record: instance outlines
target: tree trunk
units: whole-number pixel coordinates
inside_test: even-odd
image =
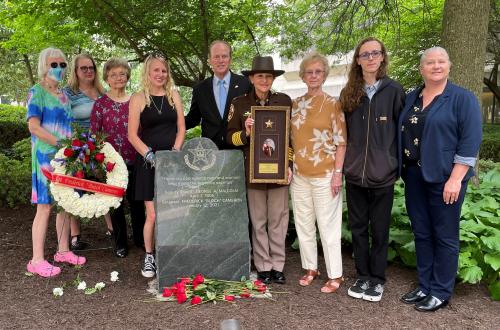
[[[444,6],[442,28],[442,45],[448,51],[452,65],[452,69],[450,73],[450,79],[455,83],[463,87],[472,91],[478,98],[481,103],[481,98],[484,74],[487,39],[488,26],[490,6],[490,0],[475,0],[471,1],[457,0],[446,0]]]
[[[30,84],[32,87],[35,83],[35,80],[34,80],[32,67],[28,56],[27,54],[23,54],[23,62],[25,63]]]

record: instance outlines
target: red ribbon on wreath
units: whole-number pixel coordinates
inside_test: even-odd
[[[75,177],[53,173],[46,169],[42,167],[42,172],[52,183],[86,191],[108,195],[116,197],[122,197],[125,193],[125,189],[117,186],[102,183],[84,179],[80,179]]]

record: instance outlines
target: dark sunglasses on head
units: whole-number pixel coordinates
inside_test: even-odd
[[[58,66],[63,69],[67,67],[67,63],[65,62],[58,62],[60,63],[55,62],[51,62],[50,65],[51,68],[57,68]]]
[[[89,71],[92,72],[96,71],[95,70],[95,67],[93,66],[83,66],[79,67],[81,71],[85,73]]]

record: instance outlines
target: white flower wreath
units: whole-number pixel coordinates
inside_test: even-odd
[[[74,188],[64,186],[51,183],[50,188],[52,194],[57,204],[70,214],[84,218],[88,218],[99,217],[109,212],[110,208],[118,208],[123,198],[103,194],[88,192],[81,196]],[[128,171],[125,163],[123,159],[109,143],[105,142],[101,150],[105,157],[104,163],[110,162],[115,164],[114,169],[106,174],[106,184],[120,187],[126,189],[128,182]],[[51,162],[51,165],[54,169],[54,174],[66,175],[65,162],[58,161],[54,159],[67,159],[64,155],[64,148],[61,148],[56,154],[54,158]]]

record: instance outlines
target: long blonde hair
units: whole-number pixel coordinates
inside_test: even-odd
[[[162,87],[166,90],[166,96],[167,100],[171,106],[174,106],[173,97],[173,91],[175,87],[174,82],[172,78],[170,67],[168,60],[163,57],[159,55],[149,55],[145,60],[143,65],[141,77],[141,84],[142,88],[145,98],[146,105],[149,106],[151,101],[150,95],[151,83],[149,79],[149,72],[152,61],[156,59],[163,63],[165,65],[167,72],[167,78],[165,83]]]
[[[98,68],[96,64],[94,59],[90,55],[85,53],[82,53],[77,55],[72,58],[70,75],[68,79],[68,84],[73,91],[73,92],[78,93],[79,89],[79,84],[78,77],[76,72],[78,69],[78,60],[85,58],[90,59],[94,67],[94,72],[95,74],[93,82],[93,87],[96,88],[100,95],[104,95],[105,91],[99,79],[98,74]]]

